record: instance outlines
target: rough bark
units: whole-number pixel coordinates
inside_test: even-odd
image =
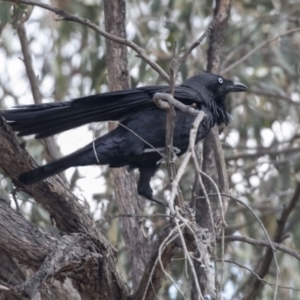
[[[210,132],[203,142],[203,162],[202,169],[207,174],[217,183],[220,193],[228,193],[229,187],[227,172],[221,144],[220,143],[218,135],[218,128],[216,125]],[[224,35],[230,10],[230,0],[217,0],[214,12],[214,17],[219,16],[220,20],[216,26],[211,31],[209,42],[208,56],[207,71],[218,74],[220,70],[221,54]],[[203,197],[201,200],[196,200],[196,219],[198,224],[203,228],[209,228],[210,232],[213,233],[208,205]],[[219,232],[222,227],[222,223],[221,218],[222,214],[221,207],[218,203],[217,197],[210,197],[211,206],[214,213],[214,224],[216,232]],[[205,294],[207,282],[207,278],[205,273],[198,262],[195,262],[195,267],[197,271],[199,282],[202,290]],[[217,192],[211,183],[207,178],[203,177],[203,183],[208,194]],[[197,196],[204,196],[204,192],[201,189],[199,183],[196,183],[194,187],[193,194]],[[222,200],[223,204],[224,216],[227,210],[228,200],[224,197]],[[191,296],[192,299],[197,299],[197,293],[195,288],[195,284],[193,284]]]
[[[227,26],[227,22],[229,17],[231,4],[230,0],[220,0],[216,2],[216,7],[214,12],[214,16],[220,15],[221,19],[217,26],[213,28],[210,37],[210,42],[208,52],[208,60],[207,71],[218,74],[220,71],[220,65],[222,53],[222,49],[224,36]],[[223,152],[221,144],[219,140],[218,133],[218,128],[216,125],[210,132],[204,144],[204,154],[211,155],[210,152],[214,152],[214,160],[210,159],[210,161],[214,161],[214,166],[207,165],[203,172],[211,170],[212,166],[215,171],[215,175],[218,179],[217,182],[220,193],[228,194],[229,190],[229,187],[227,171]],[[221,229],[221,223],[220,219],[221,219],[220,205],[218,205],[214,218],[217,230]],[[223,199],[223,213],[225,214],[227,210],[228,198],[224,197]],[[205,161],[207,157],[203,156],[203,160]]]
[[[99,299],[99,292],[101,291],[101,299],[125,299],[127,296],[126,286],[122,279],[116,266],[115,252],[100,231],[95,228],[95,224],[85,212],[70,191],[65,188],[60,178],[56,177],[47,180],[30,186],[24,186],[18,180],[18,175],[23,172],[38,166],[28,154],[19,144],[14,134],[2,118],[0,121],[0,165],[6,174],[12,179],[16,186],[20,187],[24,191],[33,196],[37,202],[41,204],[51,215],[60,231],[68,235],[63,239],[68,240],[70,234],[74,234],[70,238],[75,234],[84,233],[84,239],[73,242],[69,240],[69,245],[77,245],[77,242],[83,247],[84,243],[90,247],[91,253],[87,251],[85,255],[92,255],[88,265],[78,270],[74,267],[69,270],[68,277],[73,277],[73,284],[75,284],[83,299]],[[0,247],[8,252],[24,264],[31,267],[40,268],[34,276],[40,271],[45,263],[47,267],[47,260],[43,261],[44,255],[49,255],[50,263],[55,259],[55,253],[60,254],[60,257],[64,257],[63,252],[47,252],[53,249],[53,245],[56,245],[58,239],[32,226],[25,232],[26,227],[23,222],[20,215],[5,211],[2,205],[1,211],[0,226],[3,230],[0,237],[1,242]],[[50,264],[50,269],[47,274],[56,274],[58,271]],[[80,252],[74,253],[74,259],[80,258]],[[30,236],[33,236],[34,242],[27,245],[31,240]],[[14,222],[11,226],[6,227],[9,222]],[[76,271],[81,272],[80,277],[75,277],[79,275]],[[17,233],[22,232],[21,238]],[[95,257],[101,257],[101,259],[95,259]],[[59,251],[60,247],[55,250]]]
[[[164,277],[164,273],[161,267],[161,263],[165,269],[169,264],[174,253],[175,247],[175,243],[173,242],[169,243],[161,254],[160,258],[160,262],[158,261],[159,253],[159,248],[162,243],[169,233],[171,227],[167,226],[161,232],[158,241],[153,244],[152,249],[152,253],[141,279],[140,285],[135,294],[133,295],[132,300],[138,300],[142,299],[147,300],[157,299],[156,296],[161,286],[162,282],[162,278]]]
[[[64,282],[66,274],[73,279],[77,286],[78,290],[86,293],[88,288],[91,294],[99,286],[89,277],[97,275],[99,266],[103,263],[101,254],[99,254],[95,244],[87,234],[80,234],[80,233],[62,236],[48,232],[38,227],[27,220],[21,215],[15,211],[4,201],[0,199],[0,237],[2,250],[16,258],[20,263],[32,268],[35,272],[31,279],[24,283],[25,277],[19,270],[19,275],[12,280],[6,282],[8,287],[16,294],[26,297],[34,298],[42,283],[49,277],[56,278]],[[11,260],[4,260],[12,264]]]
[[[0,229],[3,229],[0,240],[6,241],[1,247],[10,253],[24,264],[34,269],[35,272],[31,279],[20,285],[7,285],[9,289],[17,295],[29,296],[36,299],[40,297],[38,293],[44,281],[55,278],[61,279],[70,278],[83,299],[140,299],[145,295],[145,299],[154,299],[159,291],[164,277],[164,272],[157,258],[160,253],[160,259],[165,269],[170,263],[176,244],[168,235],[170,231],[168,227],[161,231],[147,261],[147,255],[151,250],[142,234],[135,219],[126,218],[129,222],[123,223],[124,235],[129,251],[132,255],[132,265],[133,282],[135,293],[130,296],[116,266],[115,251],[82,208],[70,191],[66,189],[63,182],[58,176],[50,178],[30,186],[24,186],[18,180],[19,174],[36,167],[36,163],[19,144],[15,136],[5,122],[0,117],[0,166],[17,187],[34,197],[36,201],[46,209],[55,222],[60,234],[55,235],[41,230],[37,228],[21,216],[6,210],[8,206],[0,208],[4,215],[10,215],[14,218],[0,218]],[[107,42],[108,61],[109,75],[110,88],[114,90],[128,87],[127,50],[123,47],[113,45]],[[135,184],[132,173],[130,181],[126,172],[115,178],[119,187],[117,191],[119,200],[120,212],[135,214],[139,211]],[[125,10],[124,1],[105,1],[107,18],[106,23],[112,33],[125,37]],[[91,28],[98,32],[102,32],[96,25],[85,19],[76,17],[45,4],[34,1],[12,1],[44,7],[62,16],[64,20],[74,20]],[[168,236],[168,240],[163,251],[159,253],[159,245]],[[22,226],[21,236],[14,230]],[[12,232],[6,228],[7,223],[14,228]],[[121,39],[123,44],[127,45],[131,43]],[[26,242],[21,238],[28,235]],[[40,242],[44,248],[37,247]],[[115,35],[112,39],[119,41]],[[123,19],[118,19],[121,13]]]
[[[14,260],[11,255],[1,248],[0,251],[0,259],[1,263],[0,274],[0,280],[1,284],[17,286],[22,284],[27,278],[33,276],[33,270],[17,262],[15,258]],[[82,299],[79,294],[74,288],[70,279],[66,279],[63,283],[57,280],[51,280],[51,283],[43,286],[43,288],[40,293],[41,300],[63,299],[66,300],[80,300]],[[15,294],[11,292],[11,290],[5,291],[0,291],[0,300],[22,300],[25,298],[21,295]]]
[[[121,218],[123,236],[131,263],[131,272],[133,284],[133,288],[136,289],[139,283],[145,268],[145,264],[148,259],[148,252],[149,250],[147,238],[143,234],[140,228],[139,223],[137,218]],[[106,58],[107,62],[109,87],[111,91],[129,88],[129,75],[128,68],[127,47],[116,43],[106,38]],[[115,185],[115,189],[116,197],[120,214],[139,214],[139,202],[135,180],[134,173],[129,171],[125,168],[113,169],[112,172]],[[126,11],[124,0],[104,0],[105,26],[106,31],[114,35],[122,38],[126,38],[126,31],[125,27]],[[114,129],[116,125],[110,123],[110,129]]]

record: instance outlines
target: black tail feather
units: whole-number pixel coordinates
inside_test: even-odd
[[[88,123],[101,121],[118,120],[127,113],[132,111],[134,108],[152,104],[152,97],[148,92],[138,89],[132,89],[80,98],[65,102],[60,102],[46,103],[35,105],[22,106],[15,109],[0,112],[9,123],[13,130],[18,132],[19,136],[34,134],[39,138],[45,137],[71,129]]]
[[[18,106],[17,108],[11,110],[7,110],[0,112],[9,123],[13,130],[18,132],[19,136],[35,134],[37,138],[44,138],[88,123],[115,120],[119,120],[128,114],[132,113],[135,109],[142,109],[148,107],[156,107],[152,101],[153,93],[167,91],[170,89],[166,86],[150,86],[142,88],[138,88],[106,93],[79,98],[64,102],[57,102]],[[185,103],[195,102],[194,94],[189,89],[182,86],[175,88],[175,98]]]
[[[23,173],[18,177],[20,181],[25,184],[31,184],[37,182],[54,175],[59,173],[71,167],[92,165],[98,163],[97,159],[94,153],[93,142],[84,147],[64,157],[52,162],[48,164],[37,168],[31,171]],[[101,157],[101,161],[105,164],[110,164],[106,157],[101,156],[101,152],[102,152],[105,151],[105,147],[101,151],[101,147],[99,148],[102,140],[102,144],[104,139],[109,138],[109,135],[106,135],[95,141],[95,147],[98,147],[99,154],[98,152],[98,157]]]
[[[38,168],[28,172],[22,173],[19,177],[19,179],[22,183],[27,184],[32,184],[59,173],[63,171],[69,167],[69,165],[65,165],[61,163],[61,160],[59,160],[44,166],[42,166]]]

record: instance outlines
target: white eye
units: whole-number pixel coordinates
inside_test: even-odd
[[[218,81],[221,85],[223,83],[223,79],[220,77],[219,76]]]

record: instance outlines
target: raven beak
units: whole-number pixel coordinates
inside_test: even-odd
[[[248,87],[244,84],[240,82],[233,81],[227,86],[228,92],[240,92],[247,91],[248,89]]]

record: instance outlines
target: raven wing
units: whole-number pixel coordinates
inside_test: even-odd
[[[69,101],[37,104],[33,105],[25,105],[9,110],[2,111],[1,113],[15,131],[21,136],[35,134],[37,138],[44,138],[88,123],[113,120],[124,120],[133,113],[143,109],[156,108],[152,100],[153,96],[156,92],[169,92],[169,86],[147,86],[138,88],[117,91],[100,94],[74,99]],[[176,99],[186,104],[190,104],[199,101],[200,95],[195,91],[189,87],[177,86],[174,93]]]

